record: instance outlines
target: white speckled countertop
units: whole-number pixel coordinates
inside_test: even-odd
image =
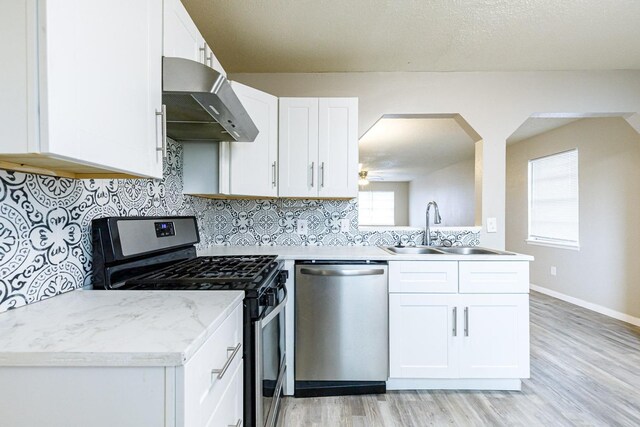
[[[377,246],[214,246],[198,251],[198,256],[243,255],[278,255],[280,259],[291,260],[373,260],[391,261],[424,260],[439,261],[446,260],[457,261],[461,260],[472,261],[533,261],[532,256],[522,254],[504,255],[458,255],[454,254],[418,255],[400,255],[392,254]]]
[[[224,320],[242,301],[244,294],[238,291],[197,292],[193,291],[94,291],[72,291],[59,296],[0,314],[0,366],[179,366],[188,361]]]

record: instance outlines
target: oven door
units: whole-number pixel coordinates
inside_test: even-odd
[[[256,376],[255,390],[256,408],[256,427],[272,427],[276,425],[284,381],[285,373],[285,307],[287,300],[286,288],[283,283],[277,292],[277,303],[274,307],[270,307],[264,312],[259,321],[255,322]]]

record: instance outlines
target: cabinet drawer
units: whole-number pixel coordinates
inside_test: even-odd
[[[459,267],[460,283],[459,288],[460,293],[529,293],[529,266],[528,262],[523,262],[507,261],[503,262],[495,261],[488,262],[476,261],[469,261],[465,262],[460,262]]]
[[[458,289],[458,261],[393,261],[389,263],[389,292],[416,293],[457,293]]]
[[[243,365],[241,362],[236,368],[235,372],[230,372],[231,377],[229,383],[216,403],[217,404],[212,414],[207,415],[203,414],[200,425],[208,427],[220,427],[244,425],[243,414]]]
[[[205,343],[185,366],[185,407],[187,419],[208,419],[217,407],[223,393],[228,387],[238,367],[242,365],[243,350],[242,345],[243,340],[242,333],[242,305],[239,305],[234,311]],[[229,363],[221,379],[213,370],[222,370],[229,361]]]

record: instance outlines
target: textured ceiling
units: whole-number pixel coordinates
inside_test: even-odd
[[[640,69],[640,0],[323,0],[182,0],[227,72],[323,72],[386,71],[466,71]]]
[[[423,176],[461,161],[474,159],[476,135],[471,136],[458,122],[457,118],[413,118],[383,117],[359,140],[359,156],[363,171],[367,170],[371,179],[381,178],[385,181],[410,181],[419,176]]]

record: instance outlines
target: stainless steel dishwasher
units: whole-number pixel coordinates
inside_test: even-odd
[[[388,377],[388,268],[385,262],[310,262],[296,263],[295,293],[295,395],[299,397],[375,393],[384,393],[386,389],[385,382]]]

